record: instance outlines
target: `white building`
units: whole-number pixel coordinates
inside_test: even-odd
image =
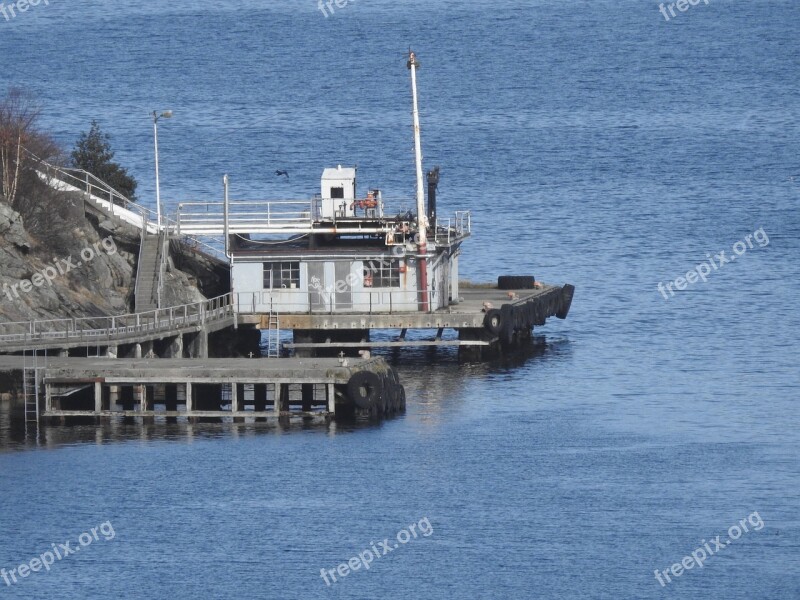
[[[469,213],[458,213],[456,218],[428,227],[427,252],[423,258],[415,241],[417,224],[414,215],[386,216],[384,202],[380,190],[371,190],[362,198],[357,198],[356,169],[339,167],[323,171],[321,195],[311,200],[307,208],[296,201],[285,214],[278,203],[272,203],[268,210],[273,235],[258,238],[246,230],[248,219],[254,224],[259,212],[247,208],[239,212],[235,202],[226,206],[229,229],[232,288],[238,300],[238,310],[243,313],[375,313],[432,311],[446,307],[458,299],[458,259],[461,244],[470,232]],[[426,267],[427,289],[420,289],[423,260]],[[264,233],[263,224],[251,229]],[[436,195],[433,187],[428,195]]]

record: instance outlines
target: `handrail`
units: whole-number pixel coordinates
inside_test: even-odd
[[[140,284],[141,280],[139,276],[139,269],[141,268],[143,255],[145,246],[145,239],[147,232],[147,227],[148,221],[146,215],[143,215],[143,225],[141,231],[139,251],[137,262],[137,275],[135,280],[134,293],[134,301],[138,297]]]
[[[110,210],[114,216],[114,206],[119,206],[124,209],[139,216],[142,228],[157,227],[149,224],[156,222],[157,213],[152,209],[132,201],[105,182],[89,172],[79,168],[56,166],[42,159],[23,147],[23,151],[46,169],[47,173],[38,172],[43,176],[57,180],[103,202],[109,202]],[[197,247],[202,247],[213,256],[219,258],[223,253],[220,249],[193,236],[184,234],[183,237]],[[166,215],[162,215],[162,221],[165,229],[173,233],[178,233],[177,222]]]
[[[262,314],[274,312],[286,315],[296,314],[325,315],[421,313],[419,308],[425,296],[422,290],[403,290],[392,288],[375,288],[360,290],[351,290],[344,293],[346,300],[341,299],[335,289],[308,289],[291,288],[276,290],[265,290],[261,292],[242,292],[232,293],[236,314]],[[429,306],[428,313],[434,313],[441,308],[439,304],[443,299],[444,290],[431,288],[428,292]]]
[[[166,263],[169,255],[169,251],[167,230],[162,230],[159,234],[155,291],[156,293],[156,306],[160,309],[164,282],[164,275]]]
[[[234,317],[234,311],[231,293],[207,300],[150,311],[105,317],[93,317],[0,323],[0,330],[18,329],[17,333],[0,333],[0,341],[11,345],[15,343],[31,346],[37,342],[82,341],[96,343],[102,341],[118,341],[151,333],[153,334],[193,327]]]

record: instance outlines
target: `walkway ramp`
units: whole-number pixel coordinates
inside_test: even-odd
[[[107,317],[96,317],[0,323],[0,352],[8,353],[47,349],[56,350],[141,343],[157,340],[202,330],[213,332],[234,325],[236,321],[235,307],[230,293],[221,296],[196,303],[137,313]]]

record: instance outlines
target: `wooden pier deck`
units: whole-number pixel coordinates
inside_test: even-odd
[[[327,418],[355,413],[370,416],[387,416],[404,410],[405,393],[395,373],[382,358],[357,359],[353,358],[275,359],[263,358],[241,359],[123,359],[98,358],[41,358],[34,369],[42,396],[41,417],[162,417],[213,418],[230,417],[236,420],[251,418]],[[31,370],[30,357],[1,357],[1,370]],[[353,398],[353,382],[356,376],[369,387],[362,398]]]

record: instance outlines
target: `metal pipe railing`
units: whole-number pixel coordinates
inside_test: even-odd
[[[149,332],[173,331],[177,328],[200,325],[225,319],[234,316],[232,297],[230,293],[221,296],[196,303],[181,305],[139,313],[133,313],[108,317],[93,317],[0,323],[0,342],[12,343],[16,342],[25,343],[46,342],[91,340],[92,341],[122,341],[126,338]]]
[[[386,288],[377,288],[370,290],[360,290],[338,293],[334,290],[308,290],[287,288],[278,290],[259,292],[244,292],[232,293],[237,314],[263,314],[271,312],[282,314],[375,314],[418,313],[423,291],[413,290],[409,291]],[[432,289],[428,291],[429,307],[428,313],[432,313],[439,309],[442,290]]]

